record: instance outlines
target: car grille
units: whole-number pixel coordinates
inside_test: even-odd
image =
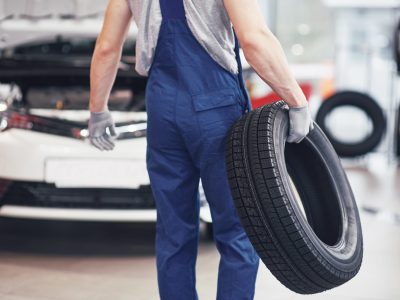
[[[12,181],[0,180],[0,189],[2,188],[3,194],[0,198],[0,204],[41,207],[68,208],[85,208],[108,209],[155,209],[155,204],[150,185],[145,185],[141,186],[137,189],[89,188],[57,188],[54,184],[20,181]]]
[[[36,115],[10,110],[4,112],[0,112],[0,120],[3,125],[0,127],[0,131],[2,131],[13,128],[23,129],[55,135],[80,139],[84,139],[88,137],[87,122],[79,122],[56,118]],[[118,135],[117,140],[127,139],[142,138],[146,136],[147,123],[143,121],[131,121],[129,122],[125,122],[115,123],[116,131]]]

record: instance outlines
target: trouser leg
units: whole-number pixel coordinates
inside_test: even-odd
[[[170,149],[155,149],[148,146],[147,157],[149,174],[154,195],[156,200],[157,212],[156,237],[156,248],[158,280],[160,296],[161,300],[188,300],[197,299],[195,284],[195,267],[198,243],[199,211],[199,201],[198,196],[199,172],[193,167],[184,150]]]
[[[218,285],[217,300],[240,299],[254,299],[255,282],[259,263],[259,258],[245,233],[236,213],[226,177],[224,163],[222,158],[209,163],[202,170],[202,182],[206,197],[209,203],[213,220],[214,238],[216,245],[221,256],[219,266]]]
[[[146,92],[146,107],[148,115],[147,132],[147,166],[157,210],[156,239],[156,259],[159,290],[161,300],[190,300],[197,299],[195,284],[195,267],[198,243],[199,209],[198,189],[199,181],[199,172],[190,157],[176,124],[175,109],[177,101],[176,92],[171,90],[170,86],[177,85],[168,77],[155,68]]]
[[[213,221],[214,237],[216,244],[221,256],[219,268],[217,299],[220,300],[249,300],[254,298],[255,284],[259,263],[259,258],[245,233],[235,209],[226,173],[225,158],[225,140],[233,123],[241,114],[241,109],[236,110],[231,107],[219,108],[218,116],[224,116],[225,120],[215,122],[214,116],[216,111],[201,115],[201,121],[205,124],[203,128],[207,128],[207,134],[204,138],[202,149],[202,156],[200,168],[202,182],[206,197],[209,203]]]

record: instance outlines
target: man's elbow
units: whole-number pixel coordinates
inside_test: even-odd
[[[117,45],[111,43],[109,42],[103,41],[97,43],[95,49],[95,55],[99,58],[108,58],[115,55],[119,55],[120,51],[121,51],[121,47]]]
[[[253,56],[257,55],[265,49],[270,47],[274,45],[277,41],[276,37],[275,37],[271,31],[267,28],[262,27],[257,29],[245,32],[240,38],[240,44],[246,58],[249,62],[251,61]]]

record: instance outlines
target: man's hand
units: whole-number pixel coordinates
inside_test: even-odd
[[[308,104],[298,107],[289,107],[289,120],[290,124],[289,127],[289,131],[287,139],[287,142],[292,143],[297,143],[301,142],[308,133],[314,128],[309,109]]]
[[[106,150],[111,151],[115,146],[112,138],[117,136],[114,123],[111,115],[109,111],[106,110],[101,112],[90,112],[90,118],[88,126],[89,134],[89,138],[92,145],[93,145],[101,151]],[[108,127],[111,135],[111,136],[105,131]]]

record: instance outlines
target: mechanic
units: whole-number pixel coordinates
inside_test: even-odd
[[[280,43],[267,27],[260,12],[257,0],[110,0],[106,12],[102,30],[98,38],[92,60],[90,105],[89,136],[91,143],[100,150],[113,150],[116,133],[115,126],[107,105],[111,89],[116,76],[123,46],[132,17],[138,26],[136,50],[136,70],[140,74],[148,77],[145,102],[148,116],[147,133],[147,168],[157,208],[156,241],[156,259],[160,299],[180,300],[198,299],[195,284],[195,267],[199,235],[199,203],[198,189],[200,177],[211,211],[216,245],[220,254],[217,300],[253,299],[259,259],[246,235],[235,211],[226,173],[224,158],[224,140],[234,122],[252,108],[244,85],[238,51],[238,38],[248,62],[260,76],[289,106],[290,129],[288,135],[288,142],[300,142],[313,127],[306,99],[290,70]],[[237,35],[236,40],[232,25]]]

